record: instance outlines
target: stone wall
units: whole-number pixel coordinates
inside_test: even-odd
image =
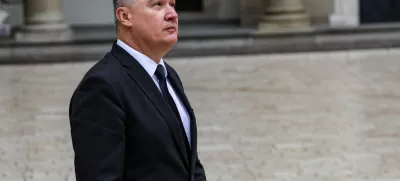
[[[213,18],[221,20],[241,19],[243,26],[254,26],[258,23],[263,11],[261,4],[262,0],[204,0],[205,12],[204,16],[212,19]],[[113,23],[112,10],[112,4],[107,1],[89,0],[82,1],[80,0],[64,0],[62,9],[67,23],[75,25],[94,25],[111,24]],[[311,17],[313,24],[327,24],[329,14],[333,13],[333,0],[304,0],[305,6]],[[22,9],[20,5],[15,5],[7,9],[11,12],[10,23],[13,25],[18,25],[23,22],[22,15]]]
[[[62,0],[62,9],[66,22],[73,25],[107,25],[113,23],[112,6],[111,1],[87,0],[84,1],[80,0]],[[205,18],[222,20],[226,20],[239,19],[240,0],[204,0],[205,13],[200,14],[201,17]],[[12,15],[10,18],[10,23],[13,25],[19,25],[23,23],[23,13],[21,5],[15,5],[8,8]],[[184,15],[188,18],[193,17],[190,15],[188,16]],[[199,17],[199,15],[195,13],[195,17]]]
[[[11,24],[12,25],[17,25],[22,24],[23,21],[22,6],[18,5],[12,5],[8,6],[5,6],[5,8],[9,13],[10,11],[10,15],[7,23]]]
[[[92,25],[113,24],[114,21],[112,0],[101,0],[103,1],[96,0],[63,0],[63,10],[65,19],[69,24],[80,25]]]

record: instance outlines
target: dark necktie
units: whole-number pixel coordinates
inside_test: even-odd
[[[180,126],[181,128],[182,137],[184,142],[186,151],[188,155],[188,158],[190,158],[190,149],[188,141],[184,127],[178,110],[174,101],[168,90],[166,78],[164,70],[164,68],[162,65],[158,65],[155,74],[159,81],[159,85],[162,93],[166,101],[173,111],[177,118]]]

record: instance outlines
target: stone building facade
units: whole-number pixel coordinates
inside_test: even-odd
[[[382,0],[378,1],[374,0],[200,0],[182,1],[182,4],[178,0],[177,4],[181,20],[191,21],[195,22],[200,20],[205,21],[225,21],[240,22],[241,27],[258,27],[262,29],[288,28],[296,30],[294,27],[298,27],[302,28],[323,25],[337,27],[356,27],[360,25],[360,11],[367,3],[367,7],[374,7],[373,3],[382,3],[396,0]],[[22,27],[24,33],[20,36],[25,36],[26,32],[33,31],[48,31],[64,32],[67,38],[70,26],[95,26],[112,25],[113,21],[112,10],[112,0],[30,0],[23,3],[11,5],[8,10],[11,14],[9,21],[11,25]],[[360,6],[363,2],[364,6]]]
[[[261,5],[262,2],[267,0],[192,0],[195,1],[200,1],[202,5],[201,12],[197,11],[190,12],[190,10],[183,11],[181,18],[187,19],[190,18],[196,18],[224,20],[242,20],[243,25],[254,25],[254,21],[260,18],[263,13],[263,9]],[[112,5],[111,0],[84,0],[86,1],[78,0],[55,0],[60,2],[62,12],[67,23],[74,25],[100,25],[112,23]],[[327,23],[329,15],[333,13],[333,0],[304,0],[304,5],[312,20],[318,23]],[[8,8],[12,15],[10,18],[10,24],[17,25],[23,23],[23,6],[15,4]],[[38,4],[46,2],[41,0],[31,0]]]

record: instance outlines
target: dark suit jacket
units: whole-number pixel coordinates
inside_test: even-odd
[[[204,169],[197,156],[197,132],[195,115],[185,94],[181,80],[173,68],[166,64],[167,69],[169,73],[168,78],[189,112],[191,119],[191,158],[186,154],[180,127],[178,120],[165,101],[155,83],[145,70],[130,54],[114,43],[111,52],[107,53],[103,59],[98,62],[87,72],[74,92],[70,102],[69,113],[73,147],[75,154],[75,171],[77,181],[206,181]]]

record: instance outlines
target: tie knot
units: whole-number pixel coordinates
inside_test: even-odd
[[[156,70],[155,74],[157,78],[161,81],[165,79],[166,79],[165,70],[164,72],[164,67],[160,64],[159,64],[156,69]]]

